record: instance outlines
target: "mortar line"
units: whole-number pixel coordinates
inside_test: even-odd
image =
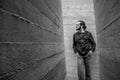
[[[45,28],[39,24],[37,23],[35,23],[30,20],[19,15],[15,13],[10,12],[4,9],[0,8],[0,12],[1,11],[8,14],[13,16],[23,21],[31,24],[37,26],[37,27],[47,31],[52,33],[56,35],[56,34],[59,35],[57,33],[53,32],[52,31]]]
[[[110,27],[111,24],[120,18],[120,15],[117,16],[107,24],[106,23],[105,27],[98,32],[96,33],[99,34],[103,31]]]

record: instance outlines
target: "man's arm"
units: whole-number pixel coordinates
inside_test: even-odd
[[[92,44],[92,50],[91,48],[92,52],[94,52],[96,48],[96,44],[94,39],[91,33],[90,34],[90,40]]]
[[[74,34],[73,37],[73,47],[72,45],[74,53],[77,53],[76,47],[75,36]]]

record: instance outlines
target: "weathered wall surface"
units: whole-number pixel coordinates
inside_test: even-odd
[[[64,50],[63,37],[63,33],[61,9],[61,1],[59,0],[0,0],[0,80],[64,80],[65,74],[65,65]]]
[[[120,66],[120,0],[94,0],[95,10],[96,20],[97,30],[98,42],[98,46],[100,61],[100,70],[101,80],[120,80],[120,68],[119,70]]]

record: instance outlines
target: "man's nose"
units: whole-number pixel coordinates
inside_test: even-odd
[[[76,25],[77,30],[80,26],[78,25]]]

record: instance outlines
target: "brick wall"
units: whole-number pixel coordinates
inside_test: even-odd
[[[95,9],[96,21],[97,28],[98,44],[98,49],[100,56],[99,54],[100,60],[100,66],[101,80],[120,80],[120,75],[119,77],[120,71],[120,42],[120,0],[94,0]]]
[[[64,50],[63,37],[62,16],[60,0],[0,0],[0,80],[64,80],[65,74],[65,65]]]

